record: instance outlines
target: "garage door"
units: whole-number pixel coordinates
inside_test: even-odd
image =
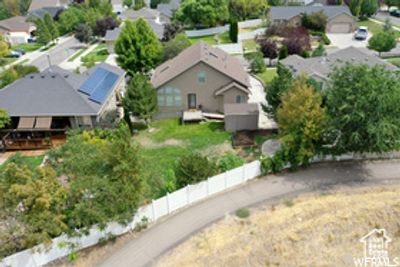
[[[331,25],[330,29],[330,33],[347,33],[351,32],[351,24],[347,23],[335,23]]]

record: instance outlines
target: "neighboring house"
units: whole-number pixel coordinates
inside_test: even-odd
[[[32,0],[31,4],[28,10],[28,16],[32,16],[36,17],[43,18],[43,17],[45,13],[49,13],[53,18],[57,18],[60,13],[66,8],[67,8],[70,3],[73,1],[69,0]]]
[[[26,21],[26,17],[20,16],[15,16],[17,17],[13,17],[3,20],[0,21],[0,33],[4,35],[5,37],[12,45],[17,44],[23,43],[27,43],[28,39],[32,36],[32,34],[36,29],[35,25]]]
[[[309,14],[321,11],[327,16],[327,21],[326,32],[331,33],[348,33],[353,32],[356,28],[356,19],[351,13],[347,6],[276,6],[270,8],[268,19],[275,24],[285,24],[291,26],[301,26],[302,20],[302,14],[306,13]]]
[[[152,78],[152,84],[157,89],[159,114],[156,117],[169,117],[182,115],[182,112],[188,110],[200,110],[204,112],[217,113],[224,113],[224,104],[241,103],[247,103],[249,97],[250,91],[249,77],[242,66],[239,60],[220,49],[212,47],[203,42],[199,42],[186,49],[174,58],[164,63],[155,69]]]
[[[288,0],[287,3],[287,4],[291,5],[289,4],[305,5],[303,6],[309,5],[314,3],[314,0]]]
[[[182,0],[170,0],[169,3],[162,4],[158,4],[157,9],[160,13],[161,19],[167,22],[170,22],[175,11],[179,8],[181,1]]]
[[[329,74],[334,68],[338,68],[347,63],[356,64],[365,64],[369,66],[384,65],[388,70],[395,71],[400,70],[395,66],[383,60],[375,55],[366,53],[360,49],[353,47],[349,47],[335,52],[327,56],[310,58],[304,58],[297,55],[292,55],[280,61],[280,63],[290,69],[295,76],[298,76],[304,74],[313,78],[324,86],[329,79]]]
[[[156,34],[159,39],[163,38],[165,23],[166,23],[161,17],[160,13],[156,10],[148,8],[147,9],[146,7],[139,10],[127,10],[121,13],[121,19],[124,20],[130,19],[131,20],[135,20],[139,18],[141,18],[145,19]]]
[[[116,67],[103,63],[82,74],[75,74],[56,66],[52,66],[43,72],[36,74],[29,74],[6,87],[0,90],[0,107],[7,110],[12,120],[11,124],[8,128],[0,130],[1,139],[8,149],[27,149],[45,146],[46,140],[50,140],[53,135],[64,135],[67,128],[109,126],[114,121],[122,116],[119,111],[119,106],[125,85],[125,72]]]
[[[33,10],[29,12],[28,11],[28,16],[32,17],[43,18],[46,13],[50,14],[53,19],[58,19],[58,18],[62,11],[64,11],[64,7],[44,7],[42,8]]]
[[[104,38],[104,40],[107,46],[107,50],[109,54],[113,54],[114,52],[114,44],[117,39],[120,32],[121,32],[121,28],[116,28],[112,30],[107,30],[106,34]]]

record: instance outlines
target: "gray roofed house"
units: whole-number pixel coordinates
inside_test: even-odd
[[[128,19],[133,20],[140,18],[141,18],[145,19],[156,34],[159,39],[163,39],[164,30],[166,21],[161,18],[160,16],[160,12],[156,10],[148,8],[147,9],[146,7],[139,10],[127,10],[121,13],[121,19],[126,20]]]
[[[306,13],[309,14],[322,11],[327,17],[328,22],[327,24],[326,31],[332,33],[348,33],[354,31],[356,27],[355,23],[356,21],[352,15],[348,7],[343,5],[344,6],[274,6],[270,8],[269,15],[268,17],[271,22],[276,24],[280,23],[284,23],[291,26],[301,26],[301,21],[302,15]]]
[[[82,74],[76,74],[63,69],[57,66],[52,66],[40,73],[28,75],[0,90],[0,107],[8,111],[12,121],[8,128],[0,130],[0,136],[9,147],[15,148],[15,138],[19,138],[24,135],[30,136],[33,131],[35,136],[44,136],[39,133],[44,131],[47,135],[53,132],[62,133],[69,127],[89,127],[105,125],[112,120],[118,119],[118,107],[125,84],[125,71],[105,63],[102,63]],[[44,119],[49,122],[44,129],[43,124],[38,122]],[[113,79],[111,83],[109,78]],[[41,128],[37,129],[39,124]]]
[[[113,54],[114,52],[114,44],[118,37],[120,32],[121,32],[121,27],[120,29],[119,27],[112,30],[107,30],[106,34],[104,38],[104,40],[107,46],[107,51],[108,49],[109,54]]]
[[[68,6],[72,1],[73,0],[32,0],[28,10],[28,12],[46,7],[62,7],[64,8]]]
[[[170,0],[170,2],[168,3],[162,4],[158,4],[157,9],[165,20],[169,20],[172,18],[174,11],[175,11],[179,8],[181,1],[182,0]]]
[[[224,104],[237,103],[247,103],[250,92],[249,88],[250,86],[249,77],[238,59],[230,55],[218,48],[212,47],[203,42],[199,42],[181,52],[178,56],[162,64],[156,68],[152,76],[152,84],[156,89],[158,94],[159,116],[163,117],[181,115],[182,111],[195,109],[207,112],[213,112],[224,113]]]
[[[27,41],[31,36],[31,34],[36,28],[34,24],[26,21],[27,18],[22,16],[17,16],[2,20],[0,22],[0,33],[4,35],[8,40],[11,44],[26,43]]]
[[[51,15],[53,19],[57,18],[59,15],[64,9],[64,7],[44,7],[42,8],[33,10],[28,13],[28,16],[34,17],[43,18],[46,13],[50,14]]]
[[[280,61],[280,63],[290,69],[295,76],[305,74],[312,77],[319,82],[325,83],[329,78],[329,74],[334,68],[338,68],[347,63],[358,64],[365,64],[369,66],[384,65],[388,70],[395,71],[400,70],[395,66],[383,60],[375,55],[369,54],[355,47],[348,47],[323,57],[303,58],[297,55],[292,55]]]

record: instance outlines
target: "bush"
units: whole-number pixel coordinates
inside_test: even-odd
[[[330,45],[331,43],[330,39],[327,36],[324,32],[312,31],[309,33],[314,36],[318,36],[321,37],[321,41],[326,45]]]
[[[281,61],[281,59],[285,59],[288,55],[288,47],[285,45],[284,45],[280,48],[278,57]]]
[[[272,157],[261,158],[261,170],[263,175],[266,175],[270,173],[278,173],[282,171],[287,161],[286,160],[285,154],[283,150],[280,150]]]
[[[250,215],[250,211],[246,208],[241,208],[237,210],[236,209],[235,215],[238,217],[243,219],[249,217]]]
[[[327,17],[322,10],[318,12],[314,12],[310,14],[303,14],[302,21],[302,26],[308,29],[317,31],[324,32],[326,27],[327,21]]]
[[[244,161],[243,159],[238,156],[231,153],[226,153],[224,156],[219,159],[218,163],[218,167],[221,172],[225,172],[229,170],[233,169],[242,165],[243,165]]]
[[[260,73],[265,71],[266,67],[264,62],[263,55],[261,52],[252,52],[254,53],[249,53],[245,55],[246,59],[250,61],[250,69],[252,73]]]
[[[217,165],[206,157],[205,157],[198,153],[190,153],[179,160],[175,168],[176,182],[178,187],[180,188],[184,187],[189,184],[195,184],[215,175],[217,172]]]
[[[233,43],[237,43],[238,41],[238,22],[234,21],[233,20],[230,24],[229,33],[230,38]]]

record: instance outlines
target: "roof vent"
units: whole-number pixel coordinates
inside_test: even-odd
[[[32,75],[31,74],[30,79],[34,79],[34,76]]]
[[[63,76],[65,77],[63,78],[68,78],[70,76],[67,74]]]
[[[215,54],[211,52],[209,54],[215,58],[217,58],[219,57]]]
[[[52,74],[54,75],[51,75],[52,78],[56,78],[56,75]]]
[[[44,77],[45,79],[45,75],[41,75],[42,80]]]

